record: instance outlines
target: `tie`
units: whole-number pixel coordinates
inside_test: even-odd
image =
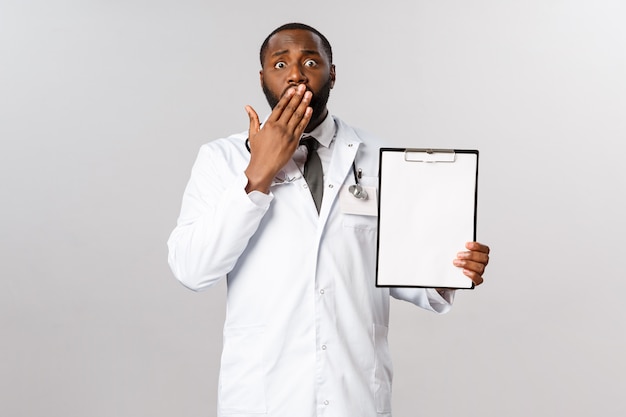
[[[316,206],[317,211],[319,213],[321,205],[323,193],[323,173],[321,161],[316,151],[320,143],[314,138],[309,136],[301,139],[300,144],[306,146],[307,150],[307,158],[304,167],[304,177],[307,183]]]

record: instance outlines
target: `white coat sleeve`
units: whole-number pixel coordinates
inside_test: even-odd
[[[451,308],[454,300],[455,290],[446,289],[440,294],[436,289],[428,288],[412,288],[394,287],[390,289],[390,295],[397,299],[407,301],[427,310],[442,314],[448,312]]]
[[[257,229],[274,196],[255,192],[254,196],[246,194],[245,189],[247,179],[242,168],[240,173],[229,166],[230,161],[220,150],[218,145],[211,143],[201,147],[184,194],[179,218],[175,227],[168,240],[168,262],[176,278],[185,286],[195,291],[203,290],[215,284],[231,271]]]

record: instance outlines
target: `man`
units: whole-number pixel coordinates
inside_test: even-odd
[[[256,111],[248,105],[249,131],[208,143],[201,148],[186,189],[178,223],[169,240],[169,262],[176,277],[187,287],[200,291],[227,277],[228,297],[219,387],[218,416],[310,417],[320,415],[339,417],[390,416],[392,370],[387,343],[389,295],[441,314],[450,308],[454,293],[450,290],[375,287],[376,217],[351,214],[342,209],[340,199],[352,197],[344,192],[349,185],[377,186],[379,141],[366,133],[353,128],[329,114],[326,105],[336,77],[330,44],[318,30],[302,24],[287,24],[271,32],[261,48],[260,82],[273,111],[262,125]],[[481,283],[490,248],[472,241],[453,261],[477,285]],[[303,174],[305,163],[315,152],[323,170],[323,196],[318,208]],[[298,146],[302,136],[313,136],[319,143],[317,150]]]

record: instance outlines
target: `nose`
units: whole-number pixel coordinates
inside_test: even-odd
[[[294,85],[307,83],[308,79],[305,74],[300,65],[292,65],[289,72],[288,81],[289,83]]]

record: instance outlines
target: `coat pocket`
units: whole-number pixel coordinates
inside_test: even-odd
[[[343,224],[344,228],[366,231],[376,232],[378,225],[378,218],[374,216],[355,215],[351,214],[345,214],[343,220]]]
[[[224,344],[221,362],[219,389],[219,407],[221,415],[254,414],[266,414],[267,410],[266,404],[265,385],[263,366],[264,326],[260,325],[238,327],[228,327],[224,329]]]

